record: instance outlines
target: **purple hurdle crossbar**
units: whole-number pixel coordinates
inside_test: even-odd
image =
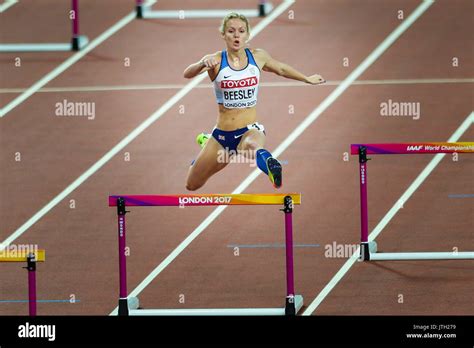
[[[118,315],[125,316],[129,315],[127,284],[126,259],[125,253],[126,243],[126,226],[125,222],[126,206],[126,196],[119,196],[116,200],[115,204],[109,200],[109,205],[113,206],[117,205],[119,250],[119,300]],[[285,228],[286,250],[286,269],[287,291],[285,306],[285,315],[296,315],[296,309],[294,285],[293,241],[292,215],[293,209],[293,201],[291,196],[284,196],[284,208],[280,210],[285,213]]]

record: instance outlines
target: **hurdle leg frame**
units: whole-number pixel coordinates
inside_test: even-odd
[[[361,230],[360,255],[360,260],[365,261],[394,261],[417,260],[470,260],[474,259],[474,252],[391,252],[377,252],[377,243],[374,241],[369,241],[368,224],[368,199],[367,190],[368,186],[367,165],[367,161],[371,159],[367,157],[367,146],[363,145],[358,146],[359,168],[360,190],[360,208]]]
[[[74,18],[72,20],[72,37],[70,42],[66,43],[22,43],[0,44],[0,53],[25,52],[43,52],[74,51],[78,51],[88,44],[88,37],[79,34],[79,9],[78,0],[71,0],[71,8],[74,14]]]
[[[149,315],[178,316],[182,315],[201,316],[209,315],[216,316],[222,315],[226,316],[233,315],[280,315],[295,316],[303,305],[303,296],[295,294],[294,285],[293,241],[293,226],[292,222],[293,204],[292,196],[284,196],[283,209],[279,210],[284,212],[285,222],[286,262],[286,295],[284,308],[230,308],[188,309],[137,309],[139,305],[138,297],[128,297],[127,286],[126,261],[125,251],[126,245],[126,237],[125,214],[127,213],[125,200],[121,197],[117,198],[117,204],[119,251],[119,295],[118,316],[139,315]]]
[[[78,0],[73,0],[72,3],[72,10],[74,13],[75,18],[72,22],[72,40],[71,44],[73,52],[74,51],[78,51],[84,47],[88,42],[88,41],[87,37],[79,35],[79,15]]]
[[[119,256],[119,277],[120,281],[119,296],[119,316],[125,316],[129,315],[129,307],[128,300],[127,283],[126,260],[125,249],[126,251],[126,231],[125,216],[127,212],[125,205],[125,200],[122,198],[118,198],[117,201],[118,230]]]
[[[284,199],[284,208],[280,210],[284,212],[285,220],[286,263],[287,290],[287,294],[285,304],[285,315],[296,315],[295,295],[294,288],[294,278],[293,255],[293,248],[292,225],[292,215],[293,207],[292,200],[290,196],[286,196]]]
[[[360,258],[365,261],[369,261],[370,257],[368,237],[368,208],[367,204],[368,200],[367,193],[367,162],[370,158],[367,158],[367,148],[364,146],[359,146],[359,168],[360,190],[360,209],[361,229]]]
[[[9,251],[5,251],[5,249],[0,249],[0,263],[7,262],[15,262],[15,263],[19,262],[23,263],[26,262],[26,266],[22,268],[27,270],[28,276],[28,298],[29,316],[36,316],[37,312],[37,302],[36,279],[36,272],[37,262],[45,262],[45,250],[43,249],[32,252],[28,250],[18,252],[14,251],[12,256]]]

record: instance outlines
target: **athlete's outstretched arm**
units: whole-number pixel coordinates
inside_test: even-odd
[[[212,71],[220,64],[219,55],[220,51],[215,53],[206,55],[199,61],[195,63],[190,65],[184,70],[183,75],[186,78],[192,78],[206,71]]]
[[[255,52],[264,62],[263,70],[268,72],[272,72],[278,75],[283,77],[300,81],[311,84],[320,84],[326,82],[323,77],[317,74],[307,76],[298,71],[294,68],[285,63],[280,62],[273,58],[264,50],[260,49],[256,49]]]

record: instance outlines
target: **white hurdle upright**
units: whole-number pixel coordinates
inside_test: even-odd
[[[187,19],[222,18],[231,12],[237,12],[244,15],[249,18],[254,17],[263,17],[270,13],[273,9],[273,5],[269,2],[265,0],[260,0],[258,4],[258,8],[252,9],[231,9],[209,10],[152,10],[150,5],[146,5],[145,0],[136,0],[136,8],[137,18],[152,19]]]

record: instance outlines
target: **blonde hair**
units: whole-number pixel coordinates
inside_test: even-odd
[[[222,19],[221,25],[219,29],[222,35],[223,34],[224,34],[226,26],[228,21],[232,19],[239,19],[243,21],[246,25],[247,32],[250,34],[250,25],[248,20],[246,16],[245,15],[234,12],[231,12]]]

